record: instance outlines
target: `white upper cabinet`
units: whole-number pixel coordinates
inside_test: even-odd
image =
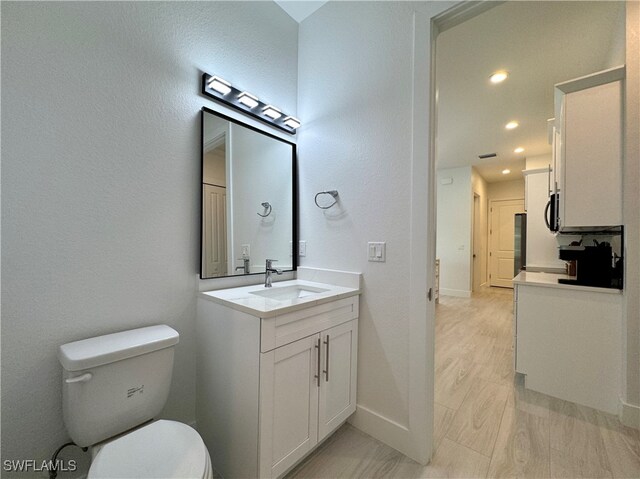
[[[560,231],[622,225],[622,84],[624,77],[624,66],[612,69],[556,85],[555,95],[556,105],[556,133],[554,149],[555,187],[559,194]]]

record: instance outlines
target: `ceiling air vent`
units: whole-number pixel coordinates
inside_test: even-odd
[[[493,152],[495,153],[491,153],[483,154],[478,156],[479,159],[483,159],[492,158],[497,156],[497,153]]]

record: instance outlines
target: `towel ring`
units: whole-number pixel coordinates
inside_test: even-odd
[[[257,215],[264,218],[264,217],[268,217],[271,213],[272,209],[272,207],[269,202],[264,202],[260,204],[264,207],[266,214],[257,213]]]
[[[327,190],[329,191],[324,191],[318,192],[315,196],[314,201],[317,207],[321,209],[328,209],[334,206],[338,201],[338,195],[339,195],[337,190]],[[324,194],[332,196],[334,200],[332,203],[327,206],[321,206],[318,202],[318,197],[321,195],[326,195]]]

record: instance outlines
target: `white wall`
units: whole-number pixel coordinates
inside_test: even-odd
[[[520,178],[512,181],[494,182],[488,184],[488,192],[489,200],[510,199],[524,199],[524,179]]]
[[[297,24],[272,2],[69,2],[2,3],[2,225],[2,459],[46,459],[68,438],[62,423],[61,374],[55,351],[59,344],[101,334],[158,323],[166,323],[180,331],[172,389],[164,416],[190,422],[194,420],[195,363],[194,340],[200,221],[200,106],[215,104],[199,95],[201,70],[215,73],[290,112],[297,112]]]
[[[487,280],[488,252],[488,184],[480,174],[473,167],[471,177],[473,194],[480,196],[480,224],[479,228],[480,236],[480,255],[475,264],[480,266],[480,285],[484,284]],[[473,208],[472,210],[472,218],[473,216]]]
[[[624,343],[623,351],[622,406],[623,419],[626,423],[640,427],[640,248],[640,218],[638,214],[640,206],[640,4],[636,2],[626,2],[626,70],[625,93],[625,135],[623,196],[623,215],[625,226],[625,303],[623,319]]]
[[[224,150],[214,149],[204,154],[203,167],[203,182],[212,185],[226,187],[226,159],[224,154]]]
[[[464,167],[443,169],[437,171],[437,228],[436,255],[440,262],[440,294],[465,297],[470,297],[472,285],[471,273],[473,196],[472,189],[472,167]],[[443,180],[452,180],[451,184],[442,184]]]
[[[547,168],[551,165],[552,159],[551,153],[546,154],[529,157],[526,158],[526,170],[536,169]]]
[[[429,17],[453,5],[442,2],[329,2],[301,24],[299,50],[299,114],[304,123],[299,135],[301,238],[307,241],[307,257],[301,259],[301,265],[363,272],[364,278],[360,307],[358,405],[355,420],[358,427],[415,458],[423,460],[428,452],[426,433],[431,417],[427,414],[433,371],[420,370],[428,361],[433,339],[427,325],[433,325],[426,302],[427,266],[427,228],[428,166],[427,151],[429,75]],[[324,212],[312,203],[315,192],[336,188],[340,194],[340,205]],[[387,263],[367,263],[367,241],[387,241]],[[413,49],[414,12],[417,8],[423,12],[415,29],[419,48]],[[420,362],[410,363],[411,356],[422,357]],[[425,198],[412,205],[413,197]]]

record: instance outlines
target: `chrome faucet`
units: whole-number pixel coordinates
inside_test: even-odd
[[[240,258],[238,259],[243,261],[243,266],[239,266],[235,268],[235,272],[241,269],[243,270],[243,274],[249,274],[250,272],[250,258]]]
[[[268,288],[273,286],[272,285],[272,281],[271,274],[275,272],[277,275],[281,275],[283,270],[275,268],[272,267],[272,263],[278,261],[276,260],[270,259],[266,259],[265,272],[265,284],[264,286]]]

